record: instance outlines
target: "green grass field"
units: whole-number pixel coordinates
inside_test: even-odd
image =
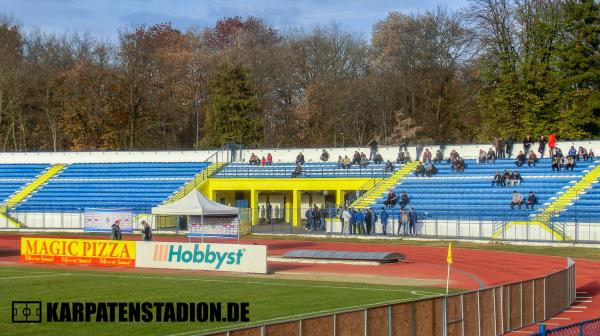
[[[11,324],[11,301],[28,300],[42,301],[44,311],[46,302],[145,302],[250,302],[250,324],[260,323],[269,320],[283,319],[361,307],[383,303],[435,296],[444,290],[418,287],[385,286],[368,284],[270,279],[266,277],[219,276],[196,274],[178,274],[140,273],[111,271],[51,269],[16,267],[1,267],[0,272],[0,315],[0,334],[5,335],[176,335],[193,335],[242,325],[234,322],[194,323],[123,322],[119,323],[63,323]]]

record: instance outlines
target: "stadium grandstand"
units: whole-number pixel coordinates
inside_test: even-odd
[[[598,182],[600,161],[593,159],[576,161],[572,170],[553,171],[550,158],[540,158],[534,166],[516,166],[514,158],[500,158],[480,163],[477,158],[480,150],[488,150],[488,145],[450,145],[445,148],[442,161],[434,163],[438,171],[432,176],[416,176],[415,169],[419,162],[397,162],[398,146],[380,147],[378,151],[385,162],[343,165],[334,158],[351,156],[356,152],[369,152],[369,148],[325,148],[332,160],[322,161],[322,148],[231,150],[163,152],[8,153],[2,153],[0,168],[0,228],[57,228],[80,229],[85,208],[106,209],[125,208],[135,212],[137,221],[145,219],[157,226],[150,214],[152,207],[171,202],[189,190],[198,189],[210,199],[220,203],[250,210],[253,227],[257,231],[288,227],[300,233],[306,224],[305,211],[315,206],[326,211],[326,234],[343,234],[339,216],[343,208],[370,209],[376,214],[383,206],[390,214],[390,232],[397,232],[401,206],[399,202],[391,206],[386,204],[387,195],[393,190],[398,196],[405,191],[409,198],[406,206],[414,208],[418,215],[417,234],[424,236],[534,240],[567,240],[600,241],[600,186]],[[500,186],[492,184],[496,172],[520,171],[520,184]],[[600,141],[558,143],[559,147],[581,146],[600,151]],[[456,172],[448,158],[453,150],[464,159],[464,171]],[[250,164],[249,160],[256,152],[260,158],[270,153],[274,161],[269,164]],[[515,191],[524,198],[522,206],[511,209],[511,198]],[[527,196],[531,191],[537,196],[534,209],[525,206]],[[417,157],[417,148],[408,146],[410,157]],[[301,152],[305,162],[298,163],[297,158]],[[435,153],[439,146],[430,146],[430,150]],[[374,234],[382,234],[378,224]]]

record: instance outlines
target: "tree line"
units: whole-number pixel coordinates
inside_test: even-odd
[[[0,150],[23,151],[177,149],[216,147],[233,142],[250,146],[300,146],[363,145],[375,138],[384,144],[395,144],[401,139],[453,143],[491,140],[494,136],[511,137],[555,133],[561,139],[597,138],[600,133],[600,7],[594,0],[470,0],[468,7],[455,12],[440,8],[416,15],[391,12],[374,25],[369,41],[334,25],[276,29],[257,17],[222,18],[214,26],[180,31],[168,23],[134,26],[120,31],[118,42],[99,41],[78,33],[59,35],[24,30],[13,17],[0,17]]]

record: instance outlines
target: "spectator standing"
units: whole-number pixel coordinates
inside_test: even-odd
[[[408,219],[408,214],[404,209],[400,209],[400,212],[398,222],[398,235],[402,234],[402,236],[406,236],[408,231],[407,228],[409,220]]]
[[[386,236],[387,232],[387,227],[389,215],[385,209],[385,207],[381,207],[380,214],[380,220],[381,222],[383,235]]]
[[[267,154],[266,163],[268,165],[272,165],[273,161],[273,157],[272,157],[271,153],[269,153]]]
[[[533,138],[530,136],[532,135],[528,135],[524,138],[523,143],[523,153],[529,153],[531,146],[533,142]]]
[[[357,211],[356,210],[351,208],[350,210],[350,214],[349,229],[350,234],[355,234],[356,232],[357,213]]]
[[[308,231],[312,231],[313,223],[313,213],[312,207],[311,209],[309,204],[309,208],[305,211],[305,217],[307,221],[306,226],[306,230]]]
[[[373,216],[372,211],[371,213],[370,209],[366,209],[365,214],[365,215],[366,235],[371,235],[372,226]]]
[[[305,159],[303,153],[299,153],[297,157],[296,158],[296,164],[298,165],[302,165],[300,166],[304,165],[305,161]]]
[[[511,158],[515,141],[513,137],[511,136],[512,137],[508,137],[505,143],[505,145],[506,157]]]
[[[416,160],[419,160],[421,158],[421,154],[423,150],[423,145],[421,141],[419,140],[416,145]]]
[[[120,220],[116,220],[111,226],[111,239],[114,240],[121,240],[121,237]]]
[[[147,222],[147,221],[144,220],[140,223],[142,224],[142,228],[141,232],[142,232],[143,241],[152,241],[152,231],[150,226]]]
[[[399,147],[399,151],[401,152],[405,152],[408,151],[408,142],[406,138],[404,137],[402,137],[400,141]]]
[[[378,150],[378,143],[376,139],[374,137],[367,145],[369,146],[370,150],[369,160],[374,161]]]
[[[325,221],[328,215],[328,211],[324,208],[326,207],[322,207],[320,210],[320,229],[321,231],[325,231],[326,229],[326,225]]]
[[[324,148],[320,157],[320,160],[324,162],[327,162],[329,159],[329,154]],[[341,156],[340,157],[341,159]]]
[[[540,158],[542,158],[544,157],[547,141],[544,135],[540,136],[540,137],[538,149],[538,153],[540,154]]]
[[[272,215],[273,211],[271,203],[268,200],[266,203],[266,215],[267,221],[270,225],[272,222],[273,215],[272,217]]]
[[[345,223],[346,223],[350,224],[351,216],[351,215],[347,208],[345,206],[340,217],[341,227],[341,234],[344,234],[345,232]]]
[[[436,153],[434,161],[436,164],[440,164],[443,160],[443,155],[441,150],[439,148],[436,152]]]
[[[486,158],[488,162],[495,163],[496,155],[495,151],[491,148],[489,148]]]
[[[556,146],[556,137],[553,133],[548,136],[549,157],[550,155],[551,159],[554,155],[554,151]]]
[[[409,224],[409,235],[416,236],[416,232],[415,227],[417,223],[418,219],[417,214],[412,207],[411,207],[408,214]]]
[[[538,201],[537,197],[533,191],[530,191],[526,202],[526,209],[529,209],[530,206],[532,211],[533,209],[534,211],[534,207],[538,202]]]
[[[492,143],[496,151],[496,157],[501,157],[502,153],[501,153],[503,150],[501,144],[501,138],[497,136],[493,139],[493,143]]]
[[[365,232],[364,219],[365,221],[365,214],[363,209],[357,209],[356,212],[356,220],[357,234],[364,234]]]
[[[511,203],[511,209],[514,209],[514,205],[518,205],[519,209],[521,209],[521,207],[523,200],[522,196],[515,190],[513,193]]]

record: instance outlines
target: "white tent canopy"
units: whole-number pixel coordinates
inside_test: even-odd
[[[208,199],[200,192],[195,189],[179,200],[169,204],[156,206],[152,208],[152,214],[159,215],[176,215],[199,216],[232,216],[239,215],[239,210],[238,208],[226,206]]]

